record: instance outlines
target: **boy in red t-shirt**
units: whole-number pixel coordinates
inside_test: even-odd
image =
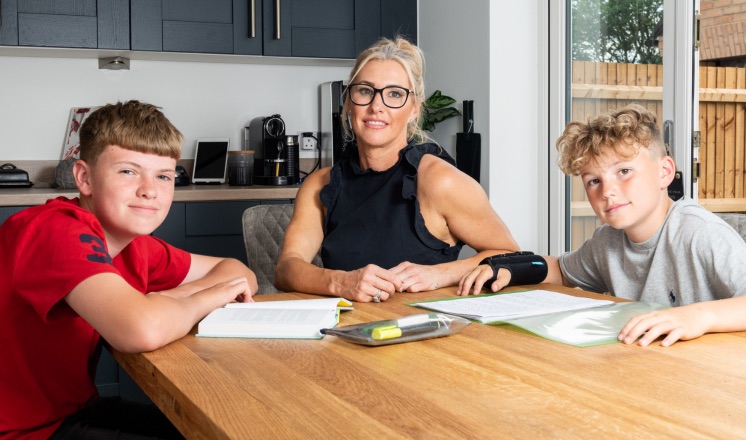
[[[0,324],[0,397],[0,438],[137,438],[141,436],[171,438],[181,436],[155,407],[124,402],[116,398],[99,398],[93,380],[102,338],[115,349],[127,352],[152,351],[186,335],[201,318],[214,309],[232,301],[250,301],[258,286],[254,274],[238,260],[190,254],[149,235],[164,221],[173,199],[176,161],[180,158],[182,135],[155,106],[135,101],[107,105],[92,113],[80,129],[81,157],[72,170],[81,197],[72,200],[61,197],[11,216],[0,228],[0,310],[4,311]]]

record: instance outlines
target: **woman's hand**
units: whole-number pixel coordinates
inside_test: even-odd
[[[401,291],[402,282],[399,277],[392,272],[375,265],[370,264],[362,268],[348,272],[339,272],[333,276],[333,282],[336,287],[331,290],[338,293],[342,296],[347,299],[360,302],[376,302],[385,301],[397,291]]]
[[[458,296],[466,296],[470,294],[476,295],[480,294],[484,284],[490,280],[494,275],[493,269],[489,265],[485,264],[477,267],[463,276],[459,283],[459,287],[457,293]],[[496,280],[488,287],[492,292],[496,292],[507,286],[511,279],[511,272],[506,269],[500,269]]]
[[[405,261],[389,270],[401,280],[401,286],[397,290],[403,292],[410,292],[410,293],[435,290],[450,284],[441,279],[443,271],[436,266],[428,265],[420,265]]]

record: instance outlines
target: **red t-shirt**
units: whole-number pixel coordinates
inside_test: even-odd
[[[102,227],[94,215],[79,206],[78,200],[60,197],[40,206],[29,208],[9,218],[0,229],[0,354],[0,438],[46,438],[55,431],[64,418],[76,412],[98,396],[94,381],[100,335],[62,299],[82,281],[96,274],[105,273],[119,274],[134,288],[143,293],[170,289],[179,285],[187,275],[191,262],[190,254],[151,236],[137,237],[113,260],[108,254]]]

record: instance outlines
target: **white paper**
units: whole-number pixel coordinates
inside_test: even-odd
[[[240,303],[229,303],[224,306],[227,308],[250,308],[254,309],[265,308],[272,308],[313,309],[329,309],[336,308],[340,310],[353,310],[352,303],[344,298],[334,297],[325,298],[302,300],[269,301]]]
[[[501,322],[506,320],[572,310],[577,310],[613,304],[613,301],[580,297],[543,290],[526,291],[488,296],[466,297],[462,299],[417,303],[411,304],[415,306],[474,319],[483,323]]]

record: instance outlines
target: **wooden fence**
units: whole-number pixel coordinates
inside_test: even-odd
[[[712,211],[721,212],[746,212],[746,138],[744,130],[746,126],[746,69],[740,68],[700,66],[699,113],[699,128],[701,135],[699,156],[700,164],[700,177],[698,181],[698,198],[700,203]],[[599,63],[575,61],[572,66],[572,119],[581,120],[622,107],[633,102],[644,106],[657,114],[662,124],[662,98],[663,70],[662,65]],[[580,178],[574,177],[572,181],[571,199],[572,209],[572,249],[588,238],[599,224],[588,204]]]

